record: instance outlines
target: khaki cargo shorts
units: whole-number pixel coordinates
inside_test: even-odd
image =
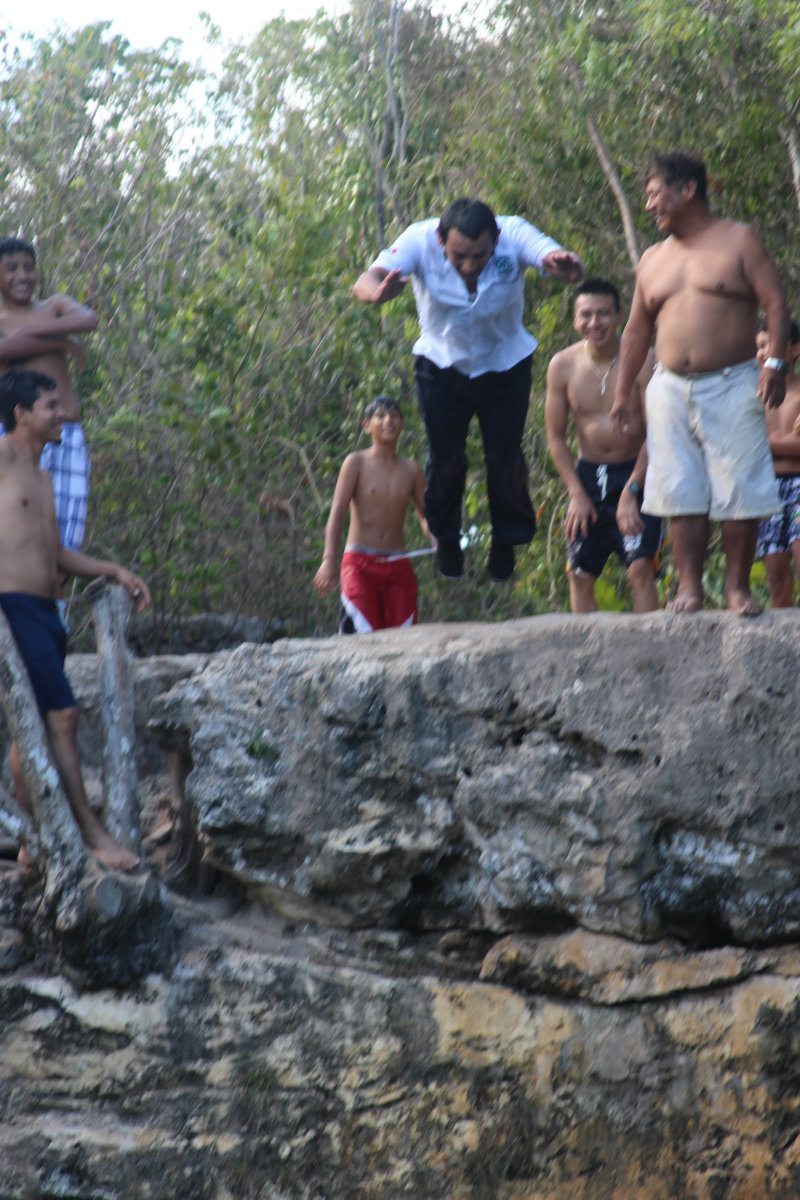
[[[677,375],[658,363],[646,391],[647,443],[649,460],[642,511],[657,516],[682,516],[708,514],[712,520],[739,520],[761,518],[778,511],[780,507],[762,404],[756,392],[760,370],[755,359],[714,372]]]

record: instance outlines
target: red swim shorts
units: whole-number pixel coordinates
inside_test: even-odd
[[[342,559],[340,575],[341,591],[341,608],[340,633],[367,633],[382,629],[414,625],[417,621],[418,588],[415,573],[407,558],[394,558],[346,549]]]

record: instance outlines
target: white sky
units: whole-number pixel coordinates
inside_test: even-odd
[[[0,38],[5,34],[13,41],[27,32],[44,38],[57,24],[72,30],[103,19],[113,22],[114,31],[123,34],[136,48],[150,48],[160,45],[166,38],[175,37],[183,41],[185,57],[191,61],[202,59],[205,65],[213,69],[219,59],[219,55],[203,50],[207,35],[199,14],[205,12],[220,29],[224,42],[231,43],[249,39],[269,20],[282,13],[296,19],[310,17],[320,9],[335,12],[345,11],[349,0],[36,0],[27,11],[24,5],[15,5],[11,13],[0,12]],[[433,9],[457,14],[468,7],[470,0],[436,0]]]
[[[205,12],[220,29],[225,42],[229,43],[248,39],[269,20],[283,12],[294,18],[307,18],[321,8],[340,12],[345,6],[345,0],[124,0],[37,0],[26,13],[25,7],[16,5],[10,15],[0,13],[0,31],[13,40],[28,32],[43,38],[57,26],[74,29],[102,20],[112,21],[115,32],[122,34],[137,48],[150,48],[160,45],[166,38],[175,37],[183,42],[185,56],[192,61],[198,58],[208,59],[203,49],[206,36],[200,13]]]

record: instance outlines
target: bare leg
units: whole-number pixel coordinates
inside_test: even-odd
[[[86,795],[79,757],[77,741],[78,712],[76,708],[50,710],[45,715],[45,722],[54,759],[70,804],[86,845],[98,861],[110,868],[121,870],[131,870],[139,864],[138,857],[115,841],[107,832],[91,808]]]
[[[794,571],[795,576],[800,580],[800,541],[793,541],[790,547]]]
[[[631,589],[634,613],[643,613],[658,610],[658,597],[655,579],[655,574],[651,561],[645,558],[640,558],[631,563],[628,569],[628,577]]]
[[[709,520],[707,514],[676,517],[671,519],[671,536],[679,581],[678,594],[665,606],[672,612],[695,612],[702,608],[703,600],[702,574],[709,541]]]
[[[762,607],[752,595],[750,589],[750,575],[755,555],[758,525],[758,520],[730,520],[721,523],[723,549],[726,560],[726,576],[725,591],[728,607],[732,611],[741,616],[757,616],[763,611]]]
[[[785,553],[766,554],[764,560],[770,593],[771,608],[784,608],[792,606],[794,585],[791,556]],[[800,551],[800,543],[795,544]]]
[[[581,574],[571,571],[568,575],[570,596],[570,606],[573,614],[590,613],[598,611],[594,593],[595,577],[585,574]]]

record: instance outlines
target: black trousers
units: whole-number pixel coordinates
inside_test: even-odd
[[[498,542],[515,545],[528,544],[534,535],[536,523],[527,483],[527,468],[521,446],[530,397],[531,363],[530,355],[505,372],[488,372],[471,380],[454,368],[442,369],[421,355],[415,359],[415,372],[420,408],[428,436],[428,458],[426,464],[425,512],[432,533],[441,540],[456,541],[460,538],[463,497],[467,471],[466,442],[470,421],[477,415],[481,430],[487,476],[488,496],[493,536]]]

